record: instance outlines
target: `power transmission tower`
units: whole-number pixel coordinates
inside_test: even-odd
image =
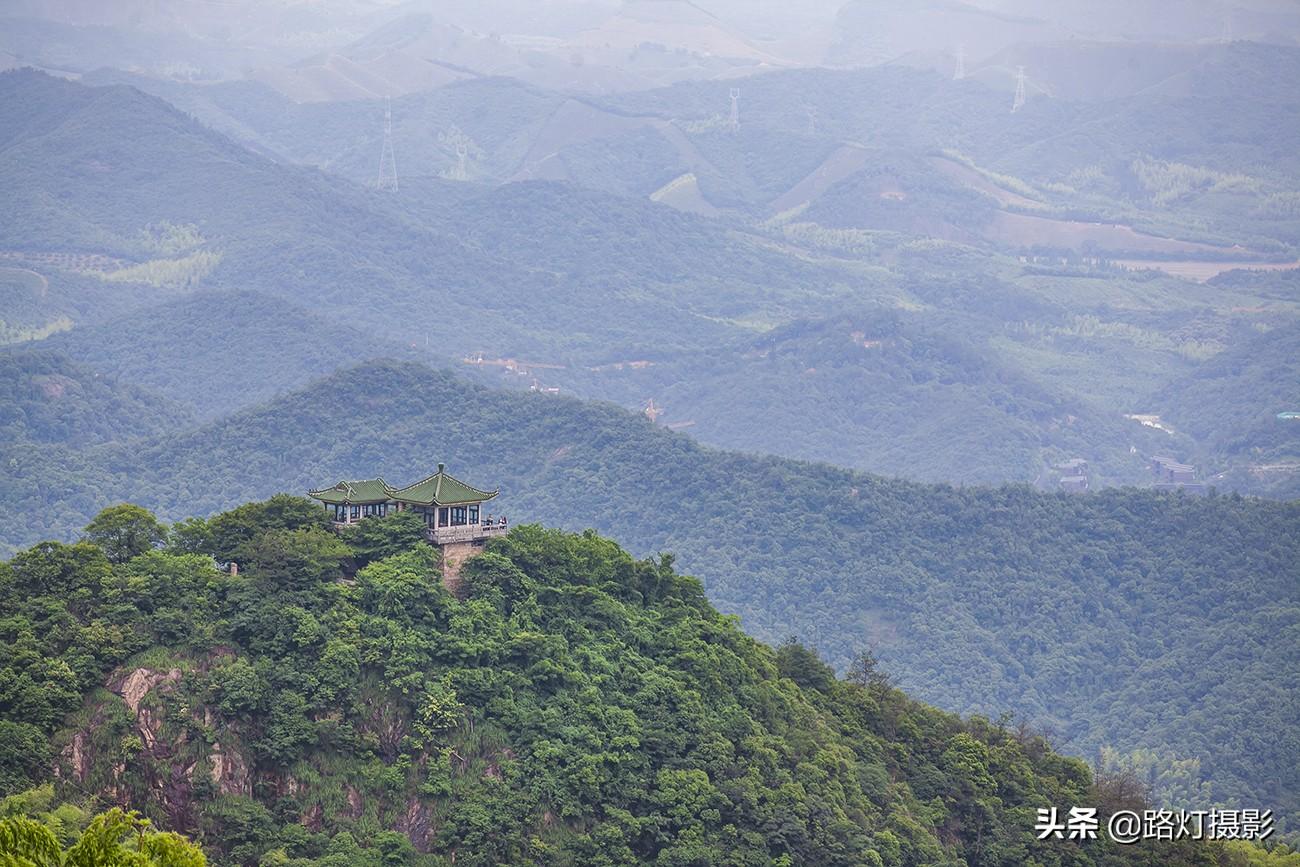
[[[734,132],[738,130],[740,121],[739,106],[740,88],[730,88],[730,95],[731,104],[730,115],[730,129]]]
[[[965,51],[964,44],[959,44],[957,50],[955,67],[953,80],[959,81],[964,79],[965,75]]]
[[[663,412],[663,408],[656,404],[653,397],[646,402],[644,411],[645,416],[653,423],[657,423],[657,420]]]
[[[468,181],[470,177],[468,166],[468,159],[473,141],[458,127],[453,125],[450,131],[439,133],[438,140],[441,145],[453,151],[456,159],[452,165],[440,173],[442,177],[457,181]]]
[[[1025,105],[1026,97],[1026,78],[1023,65],[1017,68],[1017,81],[1015,93],[1013,101],[1012,113],[1016,112]]]
[[[381,190],[396,192],[398,188],[397,172],[392,141],[391,118],[391,98],[386,98],[384,129],[384,136],[376,188]]]
[[[463,140],[456,143],[457,164],[456,175],[456,179],[460,181],[467,181],[469,178],[467,167],[468,146]]]
[[[1231,4],[1224,2],[1222,12],[1222,24],[1221,41],[1225,43],[1229,43],[1233,41],[1232,30],[1232,9]]]
[[[809,135],[816,135],[817,131],[818,113],[816,106],[808,106],[806,110],[808,118],[808,129]]]

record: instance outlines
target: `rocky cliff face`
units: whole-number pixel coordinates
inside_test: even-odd
[[[103,682],[103,689],[92,694],[77,724],[66,731],[53,769],[55,776],[83,792],[96,792],[116,805],[145,812],[170,828],[189,834],[198,831],[201,804],[215,794],[255,798],[255,790],[303,803],[298,821],[310,831],[321,831],[328,821],[320,800],[312,797],[308,783],[288,771],[259,771],[242,737],[241,720],[228,718],[190,689],[210,668],[236,660],[235,653],[224,647],[199,662],[187,661],[163,667],[127,666],[114,670]],[[374,701],[368,715],[356,720],[357,732],[390,758],[396,755],[410,731],[410,717],[390,701]],[[386,825],[409,838],[418,852],[432,849],[438,830],[436,812],[428,799],[412,795],[394,805]],[[444,763],[455,775],[475,774],[501,780],[500,762],[516,757],[509,748],[483,756],[435,753],[420,755],[415,765],[424,772],[432,761]],[[339,786],[336,814],[358,821],[374,809],[360,781]],[[342,724],[340,713],[320,715],[315,722]]]
[[[105,691],[93,695],[84,723],[72,730],[55,763],[54,774],[85,791],[98,791],[116,804],[148,813],[163,812],[168,827],[191,831],[196,824],[193,809],[197,787],[211,785],[220,794],[252,795],[252,781],[248,762],[239,747],[223,742],[232,740],[229,734],[218,736],[218,718],[210,707],[190,706],[180,688],[186,672],[181,667],[164,668],[135,667],[116,670],[104,682]]]

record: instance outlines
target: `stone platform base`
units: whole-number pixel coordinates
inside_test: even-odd
[[[483,550],[485,541],[476,541],[446,543],[438,546],[442,554],[442,581],[447,590],[458,599],[462,598],[462,592],[461,569],[466,561]]]

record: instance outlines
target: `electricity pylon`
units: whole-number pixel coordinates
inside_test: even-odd
[[[376,188],[380,190],[395,192],[398,190],[398,183],[392,139],[391,120],[391,98],[386,98],[384,126],[384,134]]]

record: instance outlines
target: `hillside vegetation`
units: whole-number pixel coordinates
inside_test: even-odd
[[[1272,809],[1281,839],[1300,840],[1300,447],[1300,128],[1300,46],[1248,41],[1289,39],[1300,14],[1200,0],[1001,0],[994,12],[953,0],[816,0],[811,4],[631,0],[607,18],[608,0],[444,0],[430,17],[399,4],[235,4],[241,10],[84,9],[85,21],[29,1],[0,31],[0,557],[0,749],[0,867],[19,837],[65,867],[88,845],[151,847],[160,840],[119,804],[200,841],[215,863],[263,867],[473,863],[872,864],[1295,863],[1297,853],[1033,844],[1026,817],[1048,797]],[[421,479],[442,461],[470,483],[503,490],[493,507],[520,529],[473,567],[465,599],[441,591],[436,558],[399,519],[338,538],[300,493],[347,478]],[[1193,465],[1191,489],[1158,491],[1154,454]],[[500,38],[441,25],[446,18],[509,21]],[[376,184],[377,158],[392,144],[398,184]],[[820,34],[789,26],[823,16]]]
[[[64,539],[102,507],[123,499],[144,503],[170,519],[213,512],[280,491],[299,492],[348,477],[419,478],[441,459],[465,480],[504,488],[501,509],[511,517],[616,535],[640,555],[671,550],[703,583],[714,602],[769,642],[797,633],[842,669],[862,649],[873,648],[887,671],[919,698],[956,711],[994,716],[1005,711],[1053,731],[1063,749],[1095,759],[1104,745],[1124,756],[1143,748],[1158,757],[1152,779],[1170,802],[1268,804],[1293,822],[1300,785],[1295,772],[1298,645],[1287,637],[1300,615],[1300,505],[1228,496],[1197,498],[1125,489],[1085,496],[1047,495],[1022,487],[956,489],[883,479],[827,466],[713,451],[613,407],[550,396],[492,391],[415,365],[375,364],[341,374],[265,407],[141,446],[23,453],[2,490],[9,543],[28,544],[51,532]]]
[[[390,339],[436,346],[444,357],[483,349],[591,354],[630,344],[678,347],[720,339],[738,330],[730,321],[786,308],[810,310],[818,297],[843,293],[844,275],[736,242],[720,227],[643,202],[596,220],[590,201],[573,203],[594,215],[583,223],[550,223],[563,240],[559,262],[534,261],[535,249],[517,242],[527,236],[480,237],[378,194],[313,170],[277,164],[203,127],[154,97],[120,86],[91,89],[24,70],[0,75],[0,120],[26,126],[26,134],[0,154],[0,193],[9,197],[15,218],[0,226],[0,248],[93,250],[133,261],[144,258],[139,232],[151,224],[202,225],[206,249],[222,255],[205,284],[228,289],[262,291]],[[617,269],[593,270],[587,226],[602,232],[604,250],[613,238],[632,236],[652,216],[660,251],[685,250],[679,267],[667,270],[640,245],[626,244]],[[584,326],[575,328],[573,310],[586,310]],[[737,262],[749,262],[746,274],[735,273]]]
[[[40,346],[75,358],[119,380],[143,386],[177,402],[189,405],[201,418],[213,418],[287,392],[311,380],[377,355],[396,357],[413,352],[395,341],[375,337],[308,313],[280,299],[258,292],[200,292],[47,339]]]
[[[675,571],[670,557],[637,561],[607,539],[520,526],[468,565],[464,599],[452,598],[440,583],[438,554],[421,541],[419,521],[388,518],[341,539],[325,528],[322,510],[301,498],[279,497],[165,531],[141,508],[120,505],[95,518],[80,544],[42,544],[0,565],[0,631],[16,651],[4,661],[0,710],[1,778],[8,792],[49,778],[53,760],[59,792],[99,791],[107,801],[141,809],[160,826],[193,834],[216,864],[371,865],[612,864],[1138,864],[1229,864],[1229,852],[1187,842],[1116,846],[1108,841],[1035,840],[1033,821],[1042,804],[1097,804],[1103,814],[1138,803],[1120,781],[1093,781],[1084,763],[1054,755],[1040,738],[977,717],[966,722],[912,701],[881,678],[867,657],[845,681],[797,642],[771,649],[753,640],[706,603],[700,583]],[[216,570],[212,558],[239,560],[238,575]]]
[[[101,375],[94,370],[71,361],[59,354],[42,350],[0,354],[0,437],[5,442],[1,449],[58,444],[74,448],[143,438],[188,425],[194,419],[185,408],[153,393]]]
[[[1201,195],[1204,179],[1246,175],[1227,164],[1196,168],[1186,155],[1119,149],[1129,160],[1119,181],[1094,166],[1074,180],[1050,173],[1028,179],[993,172],[990,154],[1036,141],[1057,123],[1093,122],[1103,108],[1050,101],[1010,120],[990,113],[1003,94],[893,66],[875,71],[774,73],[747,83],[744,121],[737,132],[710,124],[712,93],[699,83],[592,104],[500,80],[471,82],[413,96],[399,115],[418,128],[404,133],[428,145],[451,124],[481,144],[473,157],[496,168],[466,184],[412,168],[397,194],[382,194],[323,172],[267,159],[264,147],[312,164],[330,160],[296,148],[314,141],[359,159],[373,103],[301,106],[291,111],[250,83],[204,88],[203,98],[238,128],[275,135],[247,150],[158,99],[121,85],[93,88],[23,70],[0,75],[0,120],[7,123],[0,183],[15,216],[0,228],[0,249],[14,293],[0,293],[0,341],[46,339],[76,361],[177,400],[209,419],[259,402],[334,370],[375,357],[414,356],[440,364],[466,357],[500,362],[475,371],[483,382],[549,388],[638,408],[653,398],[672,422],[711,444],[821,460],[875,472],[960,483],[1018,481],[1054,488],[1061,460],[1087,459],[1094,485],[1148,483],[1147,456],[1167,451],[1222,487],[1283,497],[1293,490],[1253,428],[1239,449],[1222,449],[1201,425],[1164,439],[1123,415],[1161,412],[1153,396],[1229,348],[1244,352],[1258,330],[1293,325],[1300,300],[1249,281],[1201,285],[1154,272],[1131,272],[1051,245],[1074,232],[1137,238],[1127,226],[1087,222],[1153,220],[1146,198],[1160,197],[1157,231],[1201,237],[1208,231],[1201,216],[1184,226],[1178,208]],[[685,172],[695,179],[715,218],[681,213],[646,197]],[[1286,185],[1232,182],[1208,197],[1271,197]],[[899,337],[874,350],[853,342],[880,323],[898,322]],[[1026,224],[1043,243],[1009,248],[989,239]],[[806,103],[820,111],[816,134],[791,125],[790,108]],[[1243,49],[1236,61],[1251,70],[1277,58]],[[914,103],[925,107],[914,126],[887,122]],[[158,90],[185,107],[192,88],[176,83]],[[552,152],[583,171],[552,173]],[[969,138],[955,144],[939,134],[957,124]],[[878,128],[843,108],[850,103],[870,112]],[[566,145],[567,137],[589,128],[601,134]],[[838,346],[828,338],[847,322]]]
[[[995,484],[1010,477],[1056,483],[1051,464],[1083,453],[1092,457],[1093,484],[1144,481],[1148,476],[1145,454],[1170,446],[1168,436],[1108,415],[1091,403],[1043,386],[963,334],[967,322],[959,315],[945,315],[941,324],[933,317],[893,311],[867,311],[784,324],[727,351],[704,351],[665,358],[652,355],[645,367],[541,372],[544,383],[559,383],[581,395],[610,397],[632,406],[652,394],[668,425],[688,423],[686,430],[698,439],[749,451],[837,463],[918,480]],[[494,385],[503,379],[489,374],[479,377]]]
[[[1169,384],[1154,397],[1154,402],[1171,424],[1190,434],[1205,445],[1206,451],[1225,464],[1235,457],[1245,457],[1275,493],[1293,497],[1300,495],[1300,419],[1279,418],[1279,413],[1300,412],[1300,382],[1294,375],[1295,358],[1300,357],[1300,326],[1291,325],[1265,332],[1212,358],[1191,373]]]

